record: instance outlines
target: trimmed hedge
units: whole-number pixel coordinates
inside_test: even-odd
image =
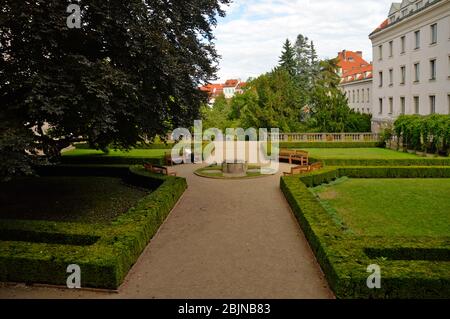
[[[335,222],[313,193],[309,190],[307,186],[316,186],[344,175],[362,175],[366,167],[357,168],[328,168],[313,174],[297,177],[281,177],[281,188],[309,242],[326,276],[331,287],[338,298],[443,298],[448,299],[450,295],[450,265],[447,261],[450,247],[450,238],[395,237],[391,238],[381,237],[359,236],[347,232],[342,226]],[[385,177],[389,174],[414,177],[418,168],[402,167],[380,169],[376,166],[369,175],[373,177]],[[367,288],[366,282],[369,275],[366,268],[372,264],[378,264],[382,270],[382,288],[373,290]],[[440,177],[443,171],[446,176],[450,171],[448,167],[437,170],[427,167],[429,177]]]
[[[323,162],[327,166],[387,166],[385,167],[394,166],[450,166],[450,158],[428,158],[406,159],[341,159],[336,159],[328,158],[324,159],[318,158],[310,158],[310,162]]]
[[[164,157],[150,158],[139,157],[121,156],[107,156],[95,155],[93,156],[63,156],[61,159],[61,164],[66,165],[142,165],[146,163],[151,163],[155,165],[164,165]]]
[[[0,241],[0,280],[11,282],[28,282],[61,285],[66,285],[67,275],[66,270],[69,264],[78,264],[81,268],[82,287],[89,287],[111,289],[117,289],[123,281],[128,272],[159,228],[186,189],[187,184],[185,179],[151,174],[140,167],[133,167],[126,171],[125,176],[123,167],[104,167],[103,169],[117,176],[128,178],[128,182],[143,183],[159,186],[156,190],[143,199],[133,208],[119,217],[110,225],[101,225],[36,221],[1,221],[0,226],[0,231],[8,241]],[[77,167],[70,166],[63,168],[55,168],[54,174],[70,175],[72,173],[88,175],[92,172],[92,168],[87,166]]]
[[[383,143],[377,142],[280,142],[280,148],[296,149],[301,148],[369,148],[384,147]]]
[[[354,178],[450,178],[450,167],[446,166],[418,167],[420,166],[391,167],[377,167],[379,166],[371,167],[362,166],[358,167],[327,167],[319,171],[304,175],[300,175],[298,178],[308,187],[315,187],[327,183],[344,176]]]

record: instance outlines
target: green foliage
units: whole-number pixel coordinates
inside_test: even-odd
[[[5,175],[30,172],[30,164],[26,150],[35,150],[34,141],[50,160],[58,159],[62,150],[74,142],[87,141],[94,147],[100,149],[110,145],[126,149],[156,135],[165,136],[167,132],[177,127],[189,127],[199,116],[199,107],[208,98],[198,89],[199,85],[215,78],[218,58],[213,41],[213,28],[217,22],[217,15],[225,16],[223,5],[229,4],[230,0],[187,0],[182,3],[132,0],[128,1],[109,1],[99,0],[81,1],[82,29],[68,29],[66,22],[68,1],[54,0],[29,2],[5,0],[1,4],[0,35],[0,66],[1,135],[8,134],[8,138],[0,139],[0,148],[2,156],[0,174]],[[50,124],[50,129],[45,131],[46,124]],[[36,136],[31,133],[32,129],[36,130]]]
[[[324,159],[320,158],[310,158],[314,161],[319,161],[323,162],[327,166],[450,166],[450,159],[446,158],[428,158],[406,159],[366,159],[350,158],[346,159],[338,158],[339,159],[327,158]]]
[[[297,87],[293,77],[285,69],[277,69],[261,76],[247,84],[246,89],[243,95],[235,97],[232,101],[232,120],[239,121],[239,124],[246,128],[252,127],[257,128],[279,128],[283,131],[288,132],[295,130],[298,126],[300,120],[302,104],[301,103],[301,94]]]
[[[394,129],[402,144],[405,150],[410,149],[432,153],[450,155],[450,115],[442,115],[434,114],[429,116],[409,115],[403,115],[398,118],[394,124],[395,128]]]
[[[297,149],[307,148],[308,149],[344,149],[365,148],[375,148],[379,146],[379,142],[280,142],[280,148]]]
[[[315,84],[311,96],[311,117],[308,123],[311,130],[318,132],[336,133],[349,132],[369,132],[371,129],[371,115],[357,113],[349,108],[347,99],[345,95],[339,87],[341,78],[338,73],[338,59],[332,59],[320,62],[320,71],[315,80]]]
[[[283,49],[282,54],[279,61],[279,66],[287,71],[294,77],[297,73],[297,68],[296,55],[295,48],[291,43],[288,38],[283,46]]]
[[[447,238],[419,237],[389,237],[357,236],[347,232],[345,227],[336,222],[302,181],[299,177],[283,177],[281,181],[281,188],[297,218],[301,227],[325,274],[331,287],[338,298],[448,298],[450,294],[450,269],[448,263],[438,261],[445,260],[445,255],[449,248]],[[382,288],[372,290],[367,288],[366,281],[368,276],[367,267],[372,264],[378,264],[382,269]],[[323,172],[323,182],[327,182],[334,175],[328,170]],[[408,249],[415,252],[410,259],[405,253]],[[425,252],[427,258],[416,260]],[[432,255],[435,250],[444,252]],[[314,173],[315,177],[321,173]],[[389,255],[382,254],[389,251]],[[397,257],[392,259],[394,253]],[[317,184],[321,181],[317,178]]]
[[[71,176],[57,177],[51,176],[49,177],[21,177],[8,182],[0,183],[0,220],[9,219],[22,219],[77,222],[84,223],[107,223],[126,211],[142,198],[152,191],[153,189],[137,187],[124,183],[123,178],[93,176],[87,177]]]
[[[133,208],[118,218],[110,225],[44,222],[34,221],[3,221],[0,225],[0,232],[8,235],[7,241],[0,241],[0,281],[15,282],[27,282],[65,285],[67,277],[66,269],[69,264],[78,264],[83,271],[82,280],[82,287],[89,287],[111,289],[117,289],[123,281],[129,270],[138,258],[187,187],[186,181],[182,178],[168,177],[150,174],[141,167],[132,167],[129,171],[129,180],[138,185],[158,185],[155,191],[143,199]],[[80,166],[82,167],[64,167],[53,173],[66,175],[88,173],[97,170],[101,170],[101,167]],[[115,171],[110,167],[104,167],[113,176],[123,176],[124,168],[119,166]]]
[[[234,127],[232,120],[230,120],[232,111],[231,102],[226,99],[224,95],[218,96],[212,106],[204,105],[201,110],[203,122],[203,127],[208,128],[215,128],[220,129],[223,133],[228,128]]]

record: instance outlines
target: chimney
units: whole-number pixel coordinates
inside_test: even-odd
[[[363,56],[363,52],[361,51],[357,51],[356,54],[360,57],[362,58]]]

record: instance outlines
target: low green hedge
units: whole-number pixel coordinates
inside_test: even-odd
[[[319,171],[297,177],[308,187],[315,187],[327,183],[344,176],[352,178],[450,178],[450,166],[421,166],[387,167],[373,166],[375,167],[359,166],[353,167],[327,167]]]
[[[323,162],[327,166],[387,166],[428,166],[450,166],[450,158],[428,158],[406,159],[333,159],[331,158],[323,159],[311,157],[310,160],[312,162]]]
[[[0,226],[0,232],[4,234],[0,246],[0,281],[15,282],[39,283],[61,285],[65,285],[68,274],[66,272],[67,266],[74,263],[81,267],[81,278],[83,287],[89,287],[111,289],[117,289],[123,281],[128,272],[159,228],[179,199],[187,187],[186,179],[156,175],[147,172],[141,167],[131,167],[125,176],[122,166],[115,169],[106,166],[105,170],[113,170],[113,176],[122,176],[132,182],[159,185],[157,189],[139,202],[135,207],[119,217],[111,225],[100,225],[35,221],[1,221]],[[63,169],[58,167],[54,173],[68,175],[75,173],[90,174],[91,168],[85,166],[81,167],[68,166]]]
[[[152,158],[137,157],[123,156],[108,156],[94,155],[92,156],[63,156],[61,159],[61,164],[66,165],[142,165],[146,163],[151,163],[155,165],[164,165],[164,157]]]
[[[450,238],[392,237],[394,238],[363,236],[359,236],[349,233],[342,226],[335,222],[313,193],[309,190],[307,186],[316,186],[346,174],[362,175],[366,167],[360,167],[349,170],[338,168],[328,168],[322,171],[306,176],[282,177],[281,182],[281,188],[309,242],[336,296],[340,298],[439,298],[449,299],[450,295],[450,265],[448,261],[448,254],[450,247]],[[381,289],[372,290],[367,287],[366,282],[369,275],[367,267],[375,263],[382,268],[382,285]],[[414,178],[416,168],[407,167],[395,168],[388,168],[384,171],[375,166],[370,177],[386,177],[385,171],[396,172],[404,177],[408,173]],[[442,171],[430,169],[428,173],[428,177],[440,177]],[[441,168],[447,173],[449,168]]]
[[[280,148],[296,149],[307,148],[364,148],[369,148],[384,147],[383,143],[377,142],[280,142]]]

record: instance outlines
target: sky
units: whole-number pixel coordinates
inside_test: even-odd
[[[386,19],[393,0],[234,0],[233,4],[226,9],[227,17],[218,19],[218,25],[214,31],[216,38],[216,47],[221,58],[218,82],[223,82],[227,79],[238,78],[245,80],[269,71],[278,64],[283,44],[288,37],[293,43],[299,33],[313,40],[320,58],[335,58],[338,52],[344,49],[355,51],[363,51],[363,55],[366,60],[372,61],[372,47],[368,35]]]

